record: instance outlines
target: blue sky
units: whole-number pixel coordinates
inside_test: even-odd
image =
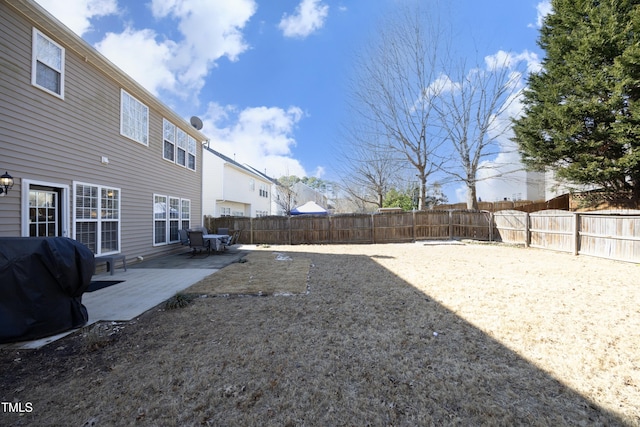
[[[333,170],[338,161],[335,147],[341,143],[341,129],[349,119],[346,112],[349,76],[354,72],[353,59],[374,33],[380,20],[404,0],[67,0],[35,0],[47,10],[186,119],[195,115],[204,121],[203,133],[211,138],[211,147],[276,177],[285,174],[336,179]],[[536,44],[541,16],[549,11],[549,0],[451,0],[440,2],[446,5],[445,14],[453,26],[456,50],[464,54],[483,57],[506,55],[533,65],[543,56]],[[478,194],[484,200],[500,199],[511,195],[522,183],[515,177],[510,181],[486,181],[479,185]],[[463,199],[464,190],[454,185],[445,189],[451,203]],[[502,161],[516,161],[518,157],[506,153]],[[433,4],[436,0],[424,0],[425,4]]]

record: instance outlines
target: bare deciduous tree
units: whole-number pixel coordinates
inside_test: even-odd
[[[388,143],[379,142],[380,135],[376,133],[371,133],[353,126],[347,130],[349,136],[345,139],[350,142],[341,151],[341,162],[338,170],[342,181],[341,188],[357,207],[363,212],[374,206],[379,208],[383,206],[383,201],[387,192],[397,181],[402,165],[396,157],[396,153],[390,149]]]
[[[439,125],[446,139],[448,161],[443,164],[443,170],[455,180],[464,183],[467,189],[467,208],[477,210],[478,206],[476,187],[478,180],[478,172],[483,168],[490,167],[488,162],[483,165],[482,161],[494,157],[505,149],[498,142],[499,138],[505,136],[510,129],[511,123],[507,113],[520,92],[519,82],[520,74],[511,68],[511,57],[506,54],[500,62],[490,61],[486,67],[477,67],[470,70],[463,65],[442,79],[441,89],[433,105],[439,119]],[[497,168],[495,173],[488,175],[494,178],[498,176]]]
[[[439,168],[442,161],[435,155],[443,140],[432,125],[434,118],[433,99],[438,96],[437,86],[430,85],[438,78],[438,52],[442,47],[441,39],[443,35],[438,22],[416,4],[415,8],[399,8],[398,14],[388,19],[379,32],[379,36],[357,60],[358,74],[352,89],[353,100],[352,108],[363,127],[379,132],[379,139],[387,142],[385,155],[392,151],[401,156],[405,162],[412,166],[420,183],[419,210],[425,206],[428,177]]]

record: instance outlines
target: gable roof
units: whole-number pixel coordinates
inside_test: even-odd
[[[207,145],[203,145],[203,152],[209,152],[214,155],[218,157],[224,161],[238,168],[243,170],[248,173],[254,175],[263,180],[273,181],[268,177],[266,175],[262,174],[250,166],[241,164],[233,159],[211,148]]]

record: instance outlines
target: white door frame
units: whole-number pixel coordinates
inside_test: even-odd
[[[21,205],[21,237],[29,237],[29,193],[31,185],[50,187],[60,189],[60,194],[61,192],[59,203],[62,237],[70,237],[70,218],[69,214],[70,198],[70,185],[57,183],[35,180],[22,178],[21,183],[21,194],[22,198]]]

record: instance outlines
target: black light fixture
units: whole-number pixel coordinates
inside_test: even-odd
[[[12,188],[14,184],[14,180],[12,176],[7,173],[9,172],[5,172],[5,174],[1,175],[0,178],[0,195],[6,195],[11,188]]]

